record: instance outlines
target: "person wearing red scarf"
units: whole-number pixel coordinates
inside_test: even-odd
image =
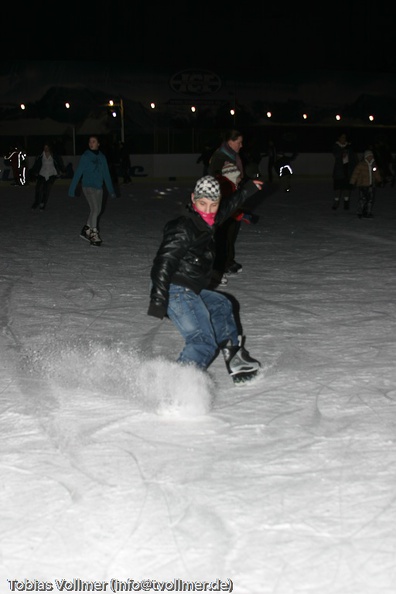
[[[185,214],[167,223],[164,228],[163,238],[152,264],[150,300],[148,315],[162,319],[166,317],[172,321],[184,339],[185,344],[177,360],[180,364],[191,364],[205,371],[221,351],[224,357],[227,369],[235,384],[243,383],[254,378],[259,371],[260,363],[251,357],[245,348],[243,337],[239,335],[238,325],[234,317],[232,302],[226,295],[211,288],[215,250],[214,236],[218,226],[242,205],[246,199],[262,188],[262,182],[249,180],[223,202],[219,182],[212,176],[207,175],[197,181]]]

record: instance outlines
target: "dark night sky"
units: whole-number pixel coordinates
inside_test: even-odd
[[[171,4],[163,1],[134,0],[128,3],[115,1],[111,3],[99,2],[89,5],[89,15],[83,2],[78,9],[64,4],[63,11],[56,13],[50,26],[44,18],[45,9],[27,8],[28,33],[16,38],[15,27],[3,27],[2,34],[3,57],[0,66],[4,102],[40,99],[49,87],[82,84],[89,88],[112,88],[125,97],[139,95],[139,84],[134,77],[139,71],[151,77],[153,90],[159,89],[161,76],[168,76],[185,69],[207,69],[230,81],[265,87],[264,95],[276,100],[300,99],[309,104],[317,105],[328,102],[341,105],[353,102],[361,95],[395,97],[396,71],[396,55],[394,39],[396,28],[396,5],[380,0],[333,0],[327,4],[312,0],[289,3],[251,3],[199,2],[174,0]],[[386,75],[383,81],[378,78],[378,72]],[[239,101],[245,100],[238,91]]]
[[[72,10],[74,5],[63,5],[63,10],[55,10],[53,4],[48,4],[47,10],[54,11],[52,24],[47,25],[45,6],[29,7],[24,15],[29,28],[20,35],[14,26],[2,28],[3,59],[8,55],[20,59],[98,60],[127,61],[134,67],[149,69],[214,68],[262,76],[268,71],[311,70],[335,70],[396,72],[395,31],[395,5],[381,0],[374,2],[366,0],[333,0],[327,4],[313,0],[290,3],[244,2],[235,3],[178,1],[171,2],[133,0],[129,3],[116,1],[110,3],[98,2]]]
[[[44,0],[39,9],[36,5],[24,8],[24,34],[14,26],[15,22],[3,15],[3,20],[14,25],[2,28],[2,60],[0,64],[0,80],[3,103],[40,100],[50,88],[83,86],[90,91],[112,89],[116,95],[140,101],[144,77],[149,77],[150,93],[159,104],[175,98],[170,94],[169,77],[183,70],[210,70],[220,77],[223,83],[221,100],[235,95],[241,105],[257,98],[274,101],[300,100],[313,107],[353,104],[361,96],[376,97],[392,103],[396,95],[396,55],[394,39],[396,28],[396,4],[380,0],[333,0],[327,3],[310,0],[291,3],[244,2],[234,3],[214,0],[210,2],[142,0],[82,3],[77,7],[65,3],[60,10]],[[47,23],[48,14],[53,14],[51,25]],[[248,97],[243,94],[244,87],[250,89]],[[132,118],[130,106],[127,114]],[[20,25],[23,16],[18,15]],[[237,93],[231,89],[233,83]]]
[[[258,7],[253,3],[213,3],[215,7],[203,12],[201,4],[187,2],[178,10],[171,13],[164,2],[152,13],[149,4],[143,4],[142,25],[131,40],[133,50],[128,58],[140,60],[144,63],[161,65],[172,62],[175,67],[183,61],[183,66],[202,66],[211,67],[218,62],[239,70],[258,71],[289,69],[305,69],[372,70],[396,71],[394,35],[395,31],[395,8],[380,2],[334,0],[327,5],[321,2],[268,3],[263,1]]]

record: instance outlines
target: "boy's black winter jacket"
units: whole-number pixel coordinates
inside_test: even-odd
[[[167,313],[169,287],[171,283],[189,288],[197,294],[203,289],[209,286],[212,276],[215,251],[214,233],[217,227],[245,202],[248,198],[259,190],[252,181],[248,181],[229,197],[221,200],[215,223],[212,227],[207,224],[198,213],[189,206],[186,214],[165,224],[163,239],[154,259],[151,274],[152,286],[148,314],[162,319]]]

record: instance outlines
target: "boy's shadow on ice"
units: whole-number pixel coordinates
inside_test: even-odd
[[[222,290],[220,291],[216,289],[213,289],[217,292],[221,293],[229,299],[232,304],[233,313],[237,327],[239,336],[243,334],[243,330],[242,325],[240,318],[240,307],[239,303],[235,297],[233,295],[226,292]]]

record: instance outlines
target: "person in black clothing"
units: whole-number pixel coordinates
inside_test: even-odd
[[[291,192],[291,181],[293,173],[292,165],[292,161],[296,158],[295,154],[289,156],[282,151],[278,151],[276,159],[274,163],[274,168],[280,178],[280,182],[285,192]]]
[[[203,166],[203,176],[205,176],[208,174],[210,161],[212,155],[215,149],[209,145],[205,145],[204,149],[201,154],[197,159],[196,163],[198,164],[202,162]]]
[[[333,172],[332,174],[333,180],[334,198],[332,208],[334,211],[338,208],[343,197],[344,210],[349,210],[351,189],[350,179],[354,169],[358,161],[357,156],[350,142],[348,142],[346,133],[341,133],[334,144],[332,150],[334,158]]]
[[[262,188],[262,182],[249,180],[227,199],[223,203],[219,182],[212,176],[207,175],[197,181],[185,214],[169,222],[165,226],[162,240],[151,269],[151,288],[148,315],[160,318],[169,317],[184,338],[185,344],[178,358],[178,362],[185,365],[193,365],[205,371],[222,350],[228,372],[236,384],[251,380],[258,372],[261,363],[251,357],[245,349],[234,317],[232,303],[226,295],[210,289],[215,251],[214,233],[217,227],[244,203],[246,199]]]

